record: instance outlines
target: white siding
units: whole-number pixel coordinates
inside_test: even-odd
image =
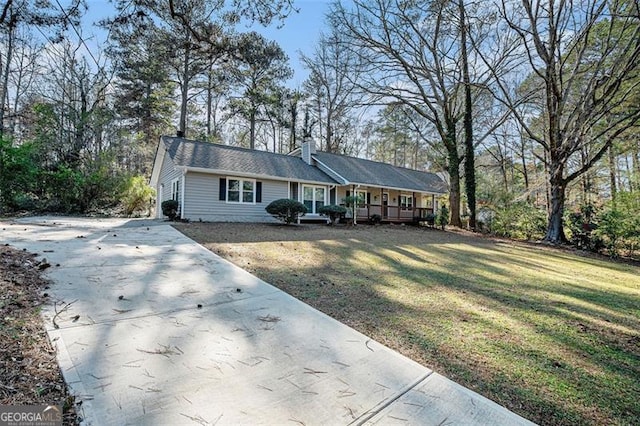
[[[172,195],[171,190],[171,182],[175,179],[182,178],[182,170],[175,170],[174,164],[169,155],[168,154],[163,157],[163,163],[160,171],[158,184],[159,186],[156,190],[158,201],[156,208],[160,211],[160,217],[162,217],[161,210],[161,202],[171,199]],[[160,185],[163,185],[163,189],[160,191]],[[159,199],[161,195],[162,199]]]
[[[265,207],[274,200],[288,197],[288,183],[283,181],[257,180],[262,183],[262,202],[253,204],[245,203],[235,203],[219,200],[220,184],[220,178],[227,179],[234,176],[224,176],[201,173],[188,173],[186,177],[185,202],[185,218],[194,221],[231,222],[272,222],[276,220],[265,211]]]

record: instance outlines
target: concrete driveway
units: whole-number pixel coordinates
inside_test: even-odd
[[[58,351],[59,363],[72,392],[82,403],[82,416],[89,425],[224,424],[325,425],[375,424],[432,425],[457,424],[532,424],[524,419],[485,398],[412,361],[314,309],[213,254],[163,222],[145,220],[88,219],[41,217],[1,223],[2,242],[37,253],[52,265],[46,273],[53,282],[49,291],[52,303],[43,310],[47,330]]]

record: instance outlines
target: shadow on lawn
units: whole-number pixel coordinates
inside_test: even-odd
[[[630,284],[590,287],[573,272],[560,270],[554,263],[573,261],[573,256],[451,234],[398,228],[367,240],[364,232],[323,227],[324,234],[297,230],[272,236],[268,241],[306,241],[326,254],[312,268],[263,262],[251,266],[258,275],[321,310],[536,422],[546,424],[633,423],[640,415],[640,351],[637,331],[640,327],[640,295]],[[631,280],[638,279],[634,268],[627,265],[605,264],[601,260],[575,258],[583,265],[604,268],[599,274],[616,273]],[[357,265],[364,250],[390,271],[386,274]],[[282,279],[284,270],[295,270],[297,276]],[[329,243],[335,233],[341,244]],[[397,277],[401,278],[406,288],[399,288]],[[260,237],[253,233],[248,240]]]

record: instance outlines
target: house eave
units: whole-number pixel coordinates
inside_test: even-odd
[[[391,190],[399,191],[404,192],[418,192],[422,193],[440,195],[445,194],[445,192],[442,192],[425,189],[421,189],[403,188],[399,187],[389,186],[374,184],[359,182],[350,182],[344,185],[365,186],[371,188],[375,188]]]
[[[149,186],[155,187],[158,185],[163,161],[166,154],[166,148],[163,143],[161,138],[158,144],[156,151],[156,154],[154,159],[154,163],[152,171],[149,182]]]

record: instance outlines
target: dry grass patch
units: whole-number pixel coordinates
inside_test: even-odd
[[[46,264],[35,259],[35,255],[3,245],[0,252],[0,405],[11,405],[57,404],[63,407],[63,421],[65,425],[79,425],[79,419],[75,410],[74,397],[69,394],[56,360],[56,354],[48,339],[40,313],[40,306],[47,301],[46,291],[47,281],[40,276],[40,270],[45,268]]]
[[[640,268],[634,265],[615,263],[600,258],[582,257],[570,252],[455,233],[400,226],[329,227],[320,225],[286,226],[246,224],[181,224],[176,227],[215,252],[311,305],[419,362],[484,395],[531,420],[541,424],[634,424],[640,415]]]

